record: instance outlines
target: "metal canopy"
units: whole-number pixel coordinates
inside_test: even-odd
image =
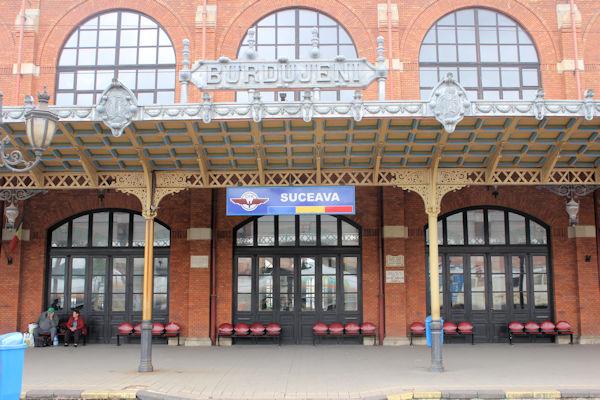
[[[41,167],[32,173],[34,185],[20,183],[18,187],[55,187],[44,180],[44,176],[82,176],[90,182],[83,187],[98,187],[103,174],[140,172],[147,168],[167,174],[199,174],[201,187],[219,187],[244,184],[352,184],[359,185],[394,184],[395,179],[389,179],[380,174],[426,170],[435,164],[439,171],[462,169],[477,177],[470,184],[596,183],[595,171],[600,164],[600,146],[598,142],[600,103],[587,98],[583,101],[472,101],[452,133],[442,127],[431,103],[423,101],[362,101],[358,98],[349,103],[301,102],[212,103],[207,97],[203,103],[193,104],[159,105],[140,107],[121,137],[112,136],[94,107],[51,107],[61,118],[51,147],[44,154]],[[2,127],[17,148],[26,149],[24,115],[27,108],[4,108]],[[8,178],[16,174],[5,172],[0,187],[15,187]],[[344,174],[350,174],[353,178],[331,179],[322,174]],[[575,178],[557,178],[554,174],[564,171]],[[314,178],[297,178],[303,174],[314,174]],[[289,174],[284,180],[271,177]]]

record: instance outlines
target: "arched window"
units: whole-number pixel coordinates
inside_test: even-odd
[[[166,32],[151,18],[134,11],[119,10],[104,13],[92,17],[82,24],[69,36],[62,49],[57,68],[56,103],[60,105],[91,105],[99,103],[99,96],[115,77],[135,93],[139,104],[173,103],[175,95],[175,52],[171,41]]]
[[[259,59],[274,60],[284,57],[288,59],[310,59],[312,31],[315,26],[318,30],[320,54],[322,58],[332,59],[338,55],[342,55],[348,58],[357,58],[357,52],[352,39],[344,27],[330,17],[320,12],[308,9],[295,8],[277,11],[261,19],[251,27],[256,30],[256,49]],[[345,90],[340,91],[322,91],[319,98],[324,101],[334,101],[339,100],[350,101],[353,97],[353,91]],[[266,92],[261,94],[264,101],[280,101],[282,95],[289,101],[300,100],[300,92]],[[243,57],[247,42],[247,34],[240,45],[238,52],[238,58]],[[247,93],[238,92],[237,97],[238,101],[247,101]]]
[[[48,305],[54,304],[62,309],[58,314],[65,317],[69,309],[80,306],[90,330],[90,336],[93,340],[107,342],[115,335],[116,324],[123,321],[141,321],[144,261],[145,221],[141,215],[127,210],[100,210],[74,216],[50,229],[48,237],[49,256],[47,294]],[[168,321],[168,292],[170,231],[168,227],[159,222],[154,222],[154,247],[153,318],[159,321]]]
[[[472,321],[475,325],[475,340],[492,342],[507,341],[506,326],[512,320],[526,321],[552,319],[551,271],[548,227],[534,218],[516,211],[497,207],[479,207],[454,211],[441,217],[438,222],[439,272],[441,311],[444,319],[452,321]]]
[[[453,12],[440,19],[429,29],[422,43],[419,58],[421,99],[430,98],[432,88],[450,71],[466,90],[470,99],[503,100],[533,99],[540,85],[540,69],[537,51],[531,37],[518,23],[503,14],[483,8],[471,8]]]

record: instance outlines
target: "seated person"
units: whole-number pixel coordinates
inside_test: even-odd
[[[50,336],[51,343],[53,343],[57,333],[57,328],[59,323],[59,319],[55,312],[55,310],[53,307],[49,307],[46,311],[42,312],[38,320],[38,327],[34,331],[34,337],[35,343],[41,343],[39,338],[41,334],[49,334]]]
[[[78,347],[79,340],[83,330],[85,329],[85,324],[83,319],[80,315],[80,311],[78,309],[74,309],[66,325],[67,329],[65,333],[64,346],[68,346],[72,335],[74,338],[74,347]]]

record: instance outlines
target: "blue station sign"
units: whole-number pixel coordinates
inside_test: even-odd
[[[227,188],[227,206],[226,210],[228,216],[281,215],[312,214],[355,214],[355,188],[351,186],[296,186],[294,187],[245,187]]]

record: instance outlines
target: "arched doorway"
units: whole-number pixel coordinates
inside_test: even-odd
[[[551,265],[548,227],[539,220],[514,210],[495,207],[478,207],[454,211],[441,217],[438,222],[438,233],[441,314],[446,321],[470,321],[475,325],[476,340],[483,342],[497,342],[507,340],[507,323],[513,320],[522,321],[552,319]]]
[[[48,256],[46,298],[48,306],[58,300],[60,319],[67,318],[70,308],[82,306],[82,313],[89,328],[89,340],[108,343],[115,336],[117,324],[124,321],[135,323],[141,321],[145,222],[143,216],[128,210],[111,209],[93,211],[71,217],[50,228],[48,236]],[[153,319],[165,323],[168,319],[168,297],[170,229],[160,222],[155,222],[154,247],[154,274]]]
[[[290,343],[310,343],[312,339],[312,326],[316,321],[331,322],[361,322],[362,317],[361,274],[361,231],[359,226],[344,217],[325,215],[302,215],[298,216],[265,216],[248,219],[234,230],[233,303],[234,322],[277,322],[282,325],[283,341]]]

